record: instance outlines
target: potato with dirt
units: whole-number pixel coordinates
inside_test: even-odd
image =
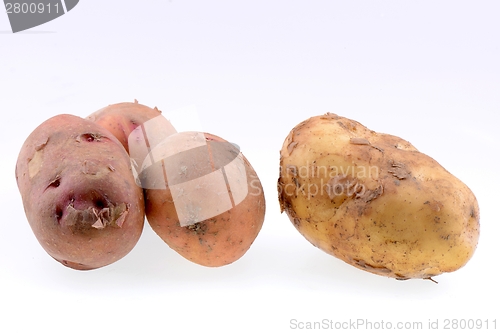
[[[76,116],[64,114],[53,117],[44,122],[33,131],[22,146],[16,165],[16,178],[27,218],[34,233],[43,248],[56,260],[69,267],[80,270],[88,270],[105,266],[118,260],[130,252],[136,244],[142,232],[145,214],[143,192],[136,184],[132,171],[130,158],[120,142],[109,131],[94,123]]]
[[[200,265],[211,267],[217,267],[230,264],[239,259],[247,252],[261,230],[265,214],[265,200],[262,186],[254,169],[240,151],[238,147],[215,135],[199,132],[182,132],[170,136],[156,146],[151,147],[148,157],[139,174],[142,185],[145,189],[147,219],[153,230],[173,249],[185,258]]]
[[[289,217],[299,232],[316,247],[358,268],[377,274],[402,280],[416,278],[430,279],[442,273],[455,271],[465,265],[471,258],[477,246],[479,235],[479,209],[477,200],[469,188],[430,157],[420,152],[408,142],[398,137],[373,131],[353,120],[333,114],[328,114],[311,118],[297,125],[285,139],[281,152],[278,186],[281,208]]]
[[[264,220],[265,204],[263,189],[257,174],[248,161],[241,153],[238,147],[214,135],[198,132],[186,132],[178,133],[169,121],[161,115],[157,108],[152,109],[136,102],[114,104],[92,113],[87,118],[105,127],[117,136],[129,153],[134,166],[133,170],[138,182],[145,189],[146,216],[151,227],[171,248],[190,261],[204,266],[217,267],[229,264],[241,258],[248,250],[260,231]]]

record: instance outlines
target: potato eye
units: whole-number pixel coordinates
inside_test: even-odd
[[[94,142],[94,141],[98,142],[100,141],[102,136],[100,134],[96,133],[85,133],[80,135],[77,141],[82,142],[80,141],[90,142]]]

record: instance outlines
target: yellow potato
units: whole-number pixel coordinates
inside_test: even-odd
[[[442,273],[455,271],[467,263],[475,251],[479,235],[479,208],[475,196],[467,186],[447,171],[433,159],[419,151],[408,142],[397,137],[372,131],[355,121],[329,113],[325,115],[313,117],[297,125],[290,133],[283,144],[280,161],[280,176],[278,182],[279,198],[281,206],[300,233],[316,247],[356,267],[373,273],[398,279],[422,278],[427,279]]]

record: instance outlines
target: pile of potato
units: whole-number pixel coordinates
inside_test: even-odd
[[[189,260],[204,266],[221,266],[229,264],[243,256],[257,236],[263,224],[265,211],[264,191],[255,171],[236,146],[214,135],[197,132],[178,133],[157,108],[152,109],[136,102],[114,104],[92,113],[87,119],[65,114],[52,117],[37,127],[26,140],[21,149],[16,166],[16,178],[27,218],[37,239],[50,256],[64,265],[79,270],[90,270],[108,265],[127,255],[140,239],[146,217],[152,228],[170,247]]]
[[[178,132],[160,111],[134,102],[114,104],[93,113],[85,119],[70,115],[58,115],[46,121],[33,131],[22,147],[16,166],[16,177],[28,221],[41,245],[54,259],[71,268],[82,270],[95,269],[115,262],[131,251],[140,237],[146,217],[153,230],[173,249],[188,260],[204,266],[216,267],[233,263],[245,254],[261,230],[266,206],[262,185],[255,171],[236,146],[215,135],[199,132]],[[372,131],[353,120],[329,113],[311,118],[297,125],[286,138],[281,149],[278,193],[282,212],[286,212],[296,229],[316,247],[362,270],[400,280],[416,278],[429,279],[444,272],[452,272],[465,265],[473,255],[479,238],[479,206],[472,191],[435,161],[401,138]]]

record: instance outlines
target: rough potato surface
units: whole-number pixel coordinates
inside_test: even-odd
[[[192,224],[184,225],[186,215],[198,216],[202,211],[214,211],[221,203],[220,197],[227,193],[226,183],[221,190],[211,179],[200,183],[200,191],[187,194],[183,196],[192,207],[188,209],[179,209],[175,204],[176,200],[172,194],[172,185],[187,181],[195,182],[197,178],[205,176],[209,173],[221,170],[220,166],[214,167],[214,160],[231,161],[234,157],[230,150],[220,150],[208,159],[202,154],[193,154],[182,150],[186,142],[186,133],[178,134],[168,120],[161,116],[159,110],[150,108],[137,103],[120,103],[111,105],[95,112],[87,118],[110,130],[121,142],[134,162],[137,178],[144,189],[147,220],[154,231],[174,250],[186,259],[201,265],[212,267],[227,265],[237,260],[245,254],[259,233],[264,220],[265,204],[263,189],[256,173],[246,158],[241,153],[238,160],[244,165],[247,183],[250,193],[242,202],[234,203],[234,207]],[[175,156],[171,156],[167,161],[157,157],[171,150],[177,150]],[[207,141],[221,142],[226,141],[214,135],[206,134]],[[167,178],[166,169],[174,170]],[[155,160],[155,164],[145,167],[151,160]]]
[[[447,171],[433,159],[419,151],[408,142],[397,137],[372,131],[355,121],[333,114],[328,114],[308,119],[295,127],[285,140],[281,153],[278,186],[281,209],[286,212],[298,231],[316,247],[356,267],[376,274],[400,279],[421,278],[428,279],[444,272],[452,272],[465,265],[474,253],[479,238],[479,208],[475,196],[467,186]]]
[[[223,165],[216,166],[217,162],[234,160],[234,152],[230,151],[231,144],[224,145],[229,149],[214,149],[213,142],[228,142],[218,137],[207,133],[194,133],[203,134],[209,146],[210,155],[196,154],[183,155],[182,150],[170,159],[159,161],[141,175],[145,189],[147,219],[153,230],[174,250],[187,259],[202,266],[219,267],[233,263],[247,252],[262,228],[265,214],[265,199],[261,183],[255,171],[248,161],[240,152],[237,157],[242,172],[245,176],[230,179],[228,167]],[[232,207],[220,211],[209,218],[199,220],[184,226],[180,218],[181,212],[173,195],[173,187],[195,181],[197,190],[185,195],[189,209],[182,211],[183,215],[195,218],[203,211],[216,209],[222,202],[221,198],[226,197],[230,180],[239,182],[248,192],[242,201],[232,203]],[[201,177],[214,174],[221,171],[220,167],[225,168],[226,181],[221,188],[214,180],[200,181]],[[170,146],[181,147],[185,143],[186,133],[171,137]],[[165,169],[174,169],[162,183],[163,189],[147,185],[162,178]],[[238,187],[231,187],[233,201],[238,195],[233,191]]]
[[[130,252],[137,242],[141,234],[145,215],[142,189],[136,185],[132,172],[129,156],[118,140],[108,131],[90,121],[71,115],[58,115],[44,122],[32,132],[23,145],[16,166],[16,179],[23,201],[26,216],[34,233],[41,245],[54,259],[71,268],[82,270],[92,269],[104,266],[116,261]]]

